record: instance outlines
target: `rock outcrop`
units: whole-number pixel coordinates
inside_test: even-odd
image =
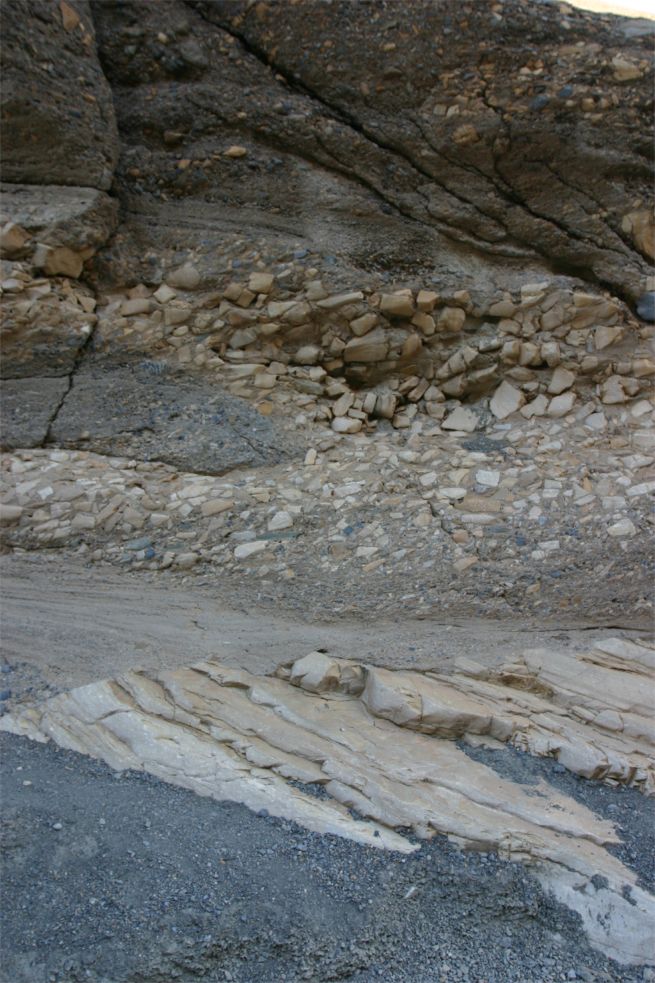
[[[333,430],[354,434],[371,418],[409,427],[418,409],[440,421],[447,401],[477,401],[510,384],[490,406],[499,419],[523,407],[527,415],[564,416],[575,404],[576,390],[590,391],[606,404],[622,404],[649,388],[655,368],[649,349],[652,299],[653,217],[649,201],[651,166],[648,127],[652,62],[645,32],[623,30],[620,20],[519,0],[493,5],[420,2],[402,19],[384,5],[317,4],[306,18],[291,5],[186,2],[5,4],[5,84],[3,108],[4,179],[2,248],[7,260],[5,377],[69,375],[90,338],[118,357],[147,353],[191,372],[220,369],[243,382],[243,395],[273,388],[282,372],[297,377],[300,391],[336,402]],[[55,316],[52,299],[68,302],[71,292],[56,276],[86,279],[98,305],[83,300],[84,319]],[[44,312],[50,337],[42,338]]]
[[[297,609],[304,619],[367,612],[375,618],[481,616],[632,630],[652,623],[652,494],[655,489],[654,335],[655,297],[651,127],[653,66],[648,27],[536,0],[297,3],[187,0],[6,0],[2,8],[4,75],[1,114],[4,162],[0,226],[3,364],[2,549],[32,553],[45,548],[149,577],[202,578],[247,615],[254,603]],[[313,653],[266,678],[208,661],[186,668],[128,672],[4,714],[0,728],[97,756],[116,768],[137,768],[186,787],[377,847],[412,852],[416,837],[449,836],[456,844],[527,862],[554,896],[579,913],[593,943],[626,965],[651,961],[652,900],[612,850],[621,840],[612,824],[543,783],[528,790],[471,759],[480,746],[547,756],[582,778],[653,792],[652,648],[613,638],[572,656],[548,647],[495,667],[467,658],[453,671],[400,671]]]
[[[2,172],[4,181],[25,185],[74,187],[108,191],[111,187],[118,154],[118,140],[112,93],[98,60],[94,22],[87,0],[77,0],[46,3],[38,0],[4,3],[2,13],[3,45],[3,85],[1,103]],[[52,193],[52,205],[58,208],[66,192]]]
[[[654,665],[652,648],[611,638],[578,658],[551,651],[526,652],[522,662],[490,673],[467,662],[451,676],[392,671],[313,653],[278,671],[277,678],[259,677],[212,661],[166,672],[130,672],[116,679],[88,685],[0,718],[2,729],[99,757],[115,768],[136,768],[209,796],[241,802],[296,821],[312,830],[346,836],[370,845],[407,852],[417,848],[401,834],[408,828],[425,839],[441,833],[467,849],[496,850],[503,856],[533,865],[543,883],[581,916],[591,942],[622,963],[642,963],[655,959],[650,939],[653,899],[635,883],[635,875],[603,848],[618,841],[612,826],[545,784],[527,790],[470,759],[452,739],[495,745],[507,741],[534,753],[553,756],[574,773],[653,790],[652,734],[649,718]]]

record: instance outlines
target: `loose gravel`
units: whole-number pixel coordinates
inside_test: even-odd
[[[139,773],[118,773],[90,758],[9,735],[1,735],[3,788],[2,843],[4,858],[1,979],[6,983],[223,983],[290,983],[301,980],[406,983],[552,983],[563,980],[634,982],[650,979],[649,970],[619,967],[588,947],[577,916],[548,898],[526,869],[488,854],[463,854],[441,838],[425,844],[411,857],[366,848],[343,839],[309,833],[295,824],[252,812],[241,806],[204,799]],[[622,828],[629,832],[635,815],[642,835],[638,795],[584,785],[586,804],[610,811],[615,804]],[[536,781],[548,763],[503,752],[502,760],[521,770],[521,780]]]

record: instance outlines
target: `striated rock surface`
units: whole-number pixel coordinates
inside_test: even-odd
[[[581,915],[591,942],[622,963],[642,963],[655,959],[649,938],[654,901],[635,882],[635,876],[604,848],[618,840],[611,825],[545,784],[529,789],[501,778],[451,742],[455,739],[509,741],[538,754],[551,754],[576,773],[653,789],[652,739],[646,719],[652,709],[647,693],[653,677],[653,649],[612,638],[578,659],[552,652],[527,652],[524,663],[486,674],[482,683],[469,665],[449,676],[390,671],[313,653],[278,671],[277,678],[260,677],[210,661],[184,669],[159,672],[130,672],[111,680],[85,686],[0,718],[0,728],[102,758],[114,768],[137,768],[214,798],[236,801],[294,820],[312,830],[346,836],[371,845],[408,852],[416,848],[400,832],[408,827],[423,838],[443,833],[465,849],[497,850],[502,856],[534,865],[541,882]],[[325,789],[329,799],[310,796],[311,787]]]

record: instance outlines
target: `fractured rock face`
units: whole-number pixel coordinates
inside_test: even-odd
[[[415,848],[398,830],[409,827],[422,837],[444,834],[463,847],[498,851],[502,856],[532,864],[540,880],[581,916],[592,942],[614,958],[627,963],[651,960],[648,923],[653,915],[652,899],[635,884],[636,876],[603,848],[618,841],[611,825],[543,783],[535,789],[518,786],[472,760],[451,741],[457,737],[486,742],[510,741],[539,754],[558,754],[561,762],[581,774],[597,773],[652,789],[651,742],[642,725],[645,682],[653,678],[652,649],[611,639],[579,659],[548,653],[526,653],[524,663],[481,676],[475,665],[465,665],[452,678],[432,673],[394,672],[313,653],[278,671],[276,677],[260,677],[210,661],[185,669],[157,672],[132,671],[112,680],[86,686],[1,718],[0,728],[103,758],[111,767],[141,769],[205,795],[240,802],[298,822],[312,830],[346,836],[371,845],[408,852]],[[323,787],[331,798],[316,799],[288,781]],[[604,772],[588,761],[593,753],[611,762]],[[619,676],[635,677],[619,682],[609,707],[606,698]]]
[[[117,172],[121,193],[138,210],[149,208],[149,194],[181,199],[202,221],[243,220],[264,231],[273,225],[348,258],[354,267],[400,270],[469,268],[472,283],[484,276],[506,284],[519,269],[547,270],[542,258],[636,298],[644,291],[649,271],[642,213],[633,201],[650,199],[644,133],[648,128],[649,38],[627,38],[614,18],[601,18],[555,5],[509,0],[497,9],[485,3],[415,1],[408,18],[390,22],[385,4],[307,3],[302,17],[294,4],[259,5],[239,0],[219,4],[202,0],[144,5],[137,1],[117,5],[99,2],[92,5],[101,59],[113,91],[125,151]],[[411,305],[387,286],[383,311],[411,317]],[[180,115],[174,87],[182,84],[193,101],[193,121]],[[160,203],[160,235],[167,235],[169,203]],[[138,270],[144,258],[133,250],[133,269]]]
[[[189,471],[222,474],[236,467],[269,463],[304,453],[302,446],[293,447],[283,432],[245,403],[199,380],[184,380],[157,375],[156,366],[114,366],[99,362],[87,362],[76,375],[72,389],[52,426],[52,438],[62,446],[75,445],[81,441],[89,449],[100,453],[136,456],[144,460],[160,460]]]
[[[12,447],[21,447],[30,448],[42,445],[47,436],[50,424],[69,389],[69,380],[65,377],[55,377],[47,378],[32,377],[27,379],[4,380],[2,384],[2,400],[0,405],[1,421],[0,431],[3,448]]]
[[[52,185],[32,186],[20,184],[2,184],[1,191],[0,215],[3,221],[10,220],[27,231],[34,240],[50,246],[64,246],[76,251],[82,251],[88,247],[96,247],[105,242],[114,228],[117,210],[117,202],[105,193],[92,188],[80,187],[75,188]]]

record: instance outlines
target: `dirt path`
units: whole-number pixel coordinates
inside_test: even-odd
[[[5,679],[15,700],[21,696],[21,686],[34,686],[34,673],[53,687],[66,689],[120,673],[131,667],[170,668],[216,656],[223,663],[265,673],[312,650],[321,648],[336,656],[395,667],[448,669],[459,656],[469,655],[494,665],[515,651],[547,644],[576,649],[607,635],[608,626],[592,627],[567,623],[543,627],[522,623],[475,621],[445,624],[428,620],[352,621],[342,618],[308,623],[286,614],[252,607],[247,597],[241,606],[229,605],[209,586],[195,583],[190,587],[161,575],[147,583],[143,576],[96,566],[92,568],[62,562],[54,553],[29,556],[6,556],[0,564],[0,582],[2,590],[2,655],[11,668]],[[638,631],[612,629],[612,635],[638,636]]]

